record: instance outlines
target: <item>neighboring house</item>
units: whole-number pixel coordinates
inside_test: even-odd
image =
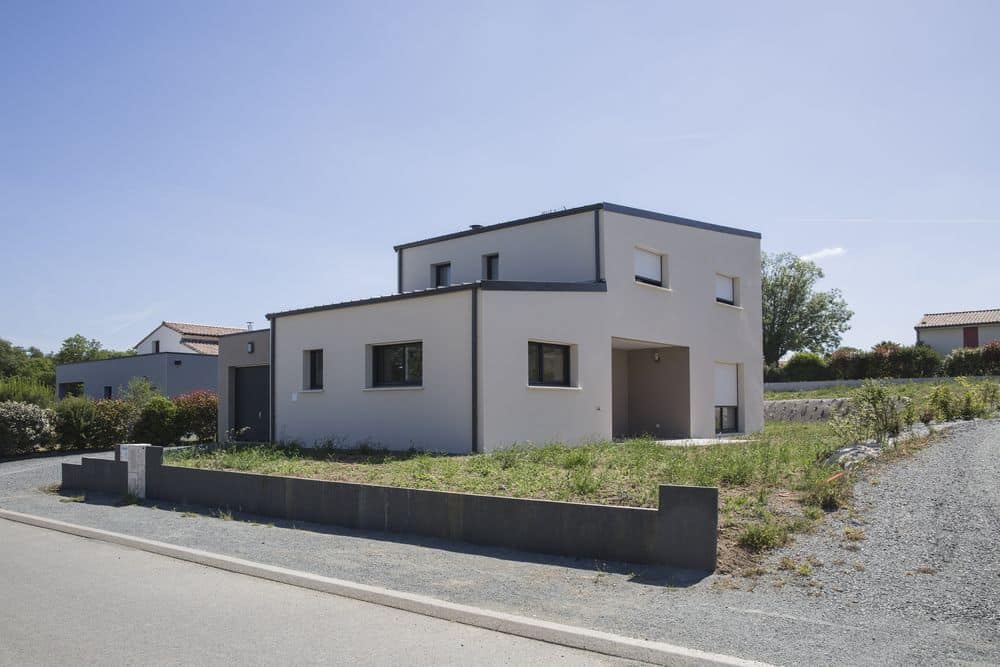
[[[170,322],[165,321],[135,345],[136,355],[109,359],[57,365],[56,370],[57,397],[61,399],[68,395],[85,395],[94,398],[116,398],[132,378],[145,377],[163,394],[172,396],[200,389],[217,391],[217,381],[219,337],[231,333],[245,331],[237,328]]]
[[[992,341],[1000,340],[1000,309],[965,311],[925,314],[915,327],[917,342],[928,345],[945,356],[957,348],[972,348],[981,346]]]
[[[397,246],[397,295],[271,313],[272,438],[312,445],[327,442],[455,452],[486,451],[522,442],[581,442],[645,434],[658,438],[711,437],[720,432],[758,431],[763,426],[760,234],[612,204],[602,203],[464,231]]]
[[[218,374],[218,432],[220,442],[229,439],[258,442],[269,440],[270,416],[270,330],[244,331],[219,337]]]

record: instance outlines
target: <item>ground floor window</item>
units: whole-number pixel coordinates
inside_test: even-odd
[[[106,399],[110,399],[112,398],[113,390],[112,386],[104,386],[103,389],[103,397]]]
[[[556,344],[533,342],[529,342],[529,384],[536,386],[570,386],[570,346]]]
[[[422,342],[411,342],[407,343],[372,346],[372,386],[376,387],[395,386],[417,386],[422,385]]]
[[[715,427],[717,433],[732,433],[738,431],[738,410],[737,406],[715,406]]]

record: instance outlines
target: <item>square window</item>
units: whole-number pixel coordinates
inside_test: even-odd
[[[529,385],[538,386],[570,386],[570,346],[564,345],[534,342],[529,342],[528,358],[529,364]]]
[[[411,342],[407,343],[372,346],[372,381],[371,386],[376,387],[407,386],[422,386],[422,342]]]
[[[323,389],[323,349],[304,350],[304,369],[303,387],[307,390],[318,390]]]
[[[639,282],[656,286],[664,287],[666,283],[664,278],[665,274],[665,256],[655,252],[636,247],[634,251],[635,275],[635,280]]]
[[[499,280],[499,255],[497,254],[483,255],[483,278],[486,280]]]
[[[451,263],[442,263],[433,265],[433,271],[434,287],[443,287],[451,284],[450,275]]]
[[[737,288],[736,287],[736,279],[732,277],[720,274],[716,274],[715,289],[717,302],[732,305],[736,305]]]

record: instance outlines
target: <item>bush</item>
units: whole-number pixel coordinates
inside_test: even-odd
[[[0,378],[0,402],[14,402],[29,403],[44,408],[50,408],[54,401],[54,392],[53,388],[32,379],[21,377]]]
[[[979,348],[961,348],[953,350],[945,360],[944,364],[946,373],[952,376],[967,376],[1000,375],[1000,341],[993,341]]]
[[[983,375],[1000,375],[1000,339],[986,344],[981,349],[981,356],[983,368]]]
[[[781,382],[785,381],[785,377],[779,364],[771,364],[765,365],[764,372],[764,382]]]
[[[94,405],[94,422],[91,442],[91,446],[102,449],[107,449],[130,441],[133,428],[138,418],[139,414],[133,405],[123,400],[116,400],[109,399],[97,401]]]
[[[742,532],[738,539],[740,545],[753,552],[758,552],[777,547],[786,543],[788,539],[788,528],[773,520],[773,518],[769,518],[763,522],[748,525]]]
[[[787,381],[801,381],[822,380],[828,377],[826,364],[820,355],[806,352],[800,352],[793,355],[782,367],[782,372]]]
[[[61,447],[81,448],[89,446],[93,433],[95,412],[94,401],[86,397],[65,397],[57,405],[55,411],[55,427]]]
[[[171,400],[165,397],[157,395],[149,398],[139,415],[138,420],[135,425],[133,435],[136,441],[155,445],[164,446],[172,444],[178,439],[180,434],[177,424],[177,408]]]
[[[1000,383],[992,380],[983,380],[977,384],[976,388],[980,399],[988,411],[995,411],[1000,409]]]
[[[863,377],[867,372],[867,354],[856,348],[845,347],[835,350],[829,357],[827,362],[828,374],[835,379],[857,379]]]
[[[142,377],[133,377],[121,392],[121,399],[132,405],[140,413],[154,396],[162,396],[153,386],[149,379]]]
[[[848,415],[831,419],[831,426],[846,445],[873,439],[880,444],[884,444],[889,438],[898,435],[903,427],[905,407],[908,400],[889,387],[886,383],[868,379],[858,390],[852,400],[852,409]]]
[[[177,426],[181,434],[194,433],[199,442],[215,441],[218,421],[218,398],[214,392],[203,390],[198,390],[174,398],[174,402],[177,408]]]
[[[931,406],[934,410],[938,419],[946,421],[950,421],[954,419],[956,415],[956,409],[954,396],[950,388],[945,385],[936,385],[932,391],[928,399]]]
[[[0,403],[0,456],[8,456],[30,452],[38,448],[52,444],[55,439],[52,411],[29,403],[7,401]]]

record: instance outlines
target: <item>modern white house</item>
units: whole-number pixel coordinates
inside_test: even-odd
[[[990,309],[988,310],[948,312],[925,314],[915,327],[917,342],[930,346],[941,354],[946,355],[958,348],[975,348],[990,342],[1000,340],[1000,309]]]
[[[721,432],[753,432],[763,428],[760,234],[607,203],[599,203],[397,245],[397,294],[382,297],[271,313],[271,438],[311,445],[328,442],[463,453],[494,450],[518,443],[575,443],[645,434],[658,438],[712,437]]]
[[[218,355],[219,337],[229,334],[242,333],[245,329],[221,326],[164,321],[146,336],[135,346],[136,354],[152,354],[164,352],[191,353]]]

